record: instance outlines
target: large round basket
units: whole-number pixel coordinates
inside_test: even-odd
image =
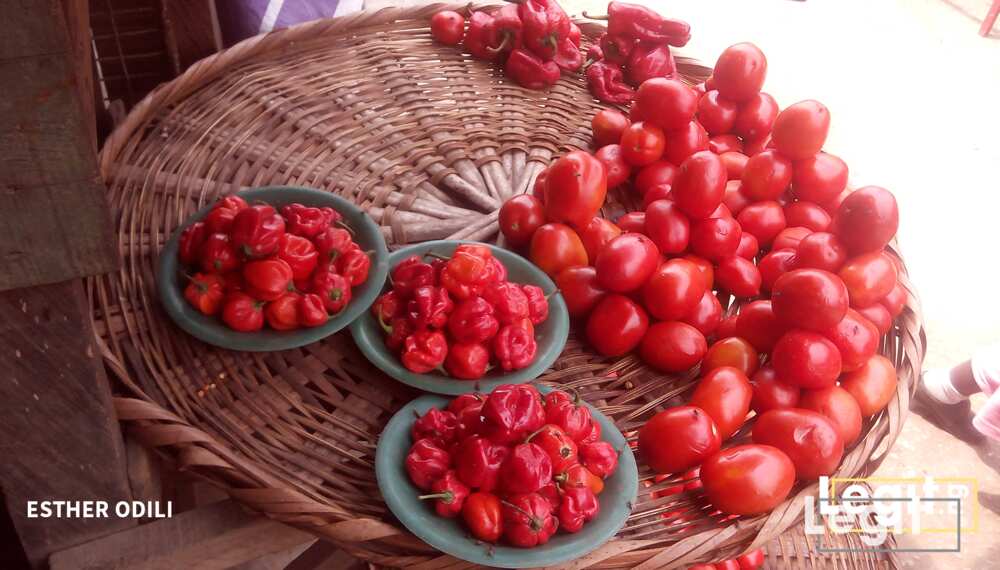
[[[396,8],[313,22],[251,39],[201,62],[139,103],[106,142],[99,160],[117,228],[122,269],[87,283],[106,366],[133,394],[116,400],[119,419],[146,444],[170,455],[180,467],[220,486],[245,505],[268,516],[308,530],[379,566],[461,569],[465,565],[422,544],[393,519],[379,495],[373,468],[378,433],[395,411],[418,394],[369,365],[345,331],[299,349],[268,353],[240,353],[211,347],[183,333],[167,319],[156,297],[155,276],[157,253],[185,218],[221,195],[249,187],[269,185],[306,186],[336,193],[361,206],[379,223],[390,247],[434,238],[496,240],[496,211],[503,199],[529,189],[535,176],[555,155],[590,145],[590,117],[602,106],[590,96],[581,76],[565,76],[550,92],[527,91],[506,81],[495,68],[456,49],[433,44],[427,21],[443,4],[414,8]],[[877,555],[821,554],[796,526],[803,518],[803,496],[817,493],[816,484],[797,486],[791,498],[768,515],[727,520],[714,516],[697,490],[654,499],[653,492],[672,484],[642,470],[639,499],[625,528],[612,540],[570,566],[577,568],[669,568],[728,558],[767,543],[771,561],[807,561],[815,567],[875,567],[887,563]],[[539,381],[575,387],[628,435],[658,410],[685,401],[695,374],[673,377],[652,373],[635,358],[601,359],[572,336],[562,357]],[[865,424],[863,436],[846,454],[837,477],[865,476],[879,465],[901,429],[925,349],[919,306],[903,270],[900,278],[910,293],[907,306],[880,348],[899,370],[899,390],[887,409]],[[691,83],[703,80],[709,69],[681,57],[678,70]],[[603,31],[596,23],[579,22],[587,42]],[[608,216],[632,205],[619,197],[607,205]],[[851,535],[830,538],[843,547],[856,539]]]

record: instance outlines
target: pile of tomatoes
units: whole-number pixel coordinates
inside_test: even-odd
[[[600,513],[600,503],[597,498],[604,488],[604,480],[617,470],[619,452],[601,438],[600,424],[592,418],[589,408],[576,397],[561,391],[551,391],[543,397],[533,385],[500,385],[487,396],[477,393],[464,394],[452,400],[444,411],[433,407],[415,421],[410,432],[414,443],[405,459],[405,468],[413,484],[426,493],[418,498],[433,501],[436,514],[447,518],[461,517],[474,538],[493,544],[502,538],[512,546],[528,548],[546,543],[558,529],[573,534]]]
[[[352,289],[367,280],[371,262],[369,255],[354,242],[351,231],[343,224],[341,214],[329,207],[317,208],[295,203],[283,206],[280,213],[272,206],[264,203],[250,205],[241,197],[233,195],[221,198],[204,218],[185,229],[179,238],[178,259],[190,271],[183,297],[204,315],[221,315],[221,320],[231,329],[242,332],[256,332],[266,325],[280,331],[319,326],[344,309],[351,300]]]
[[[597,152],[573,151],[560,158],[539,175],[531,195],[515,196],[500,209],[500,229],[510,245],[527,248],[530,259],[554,278],[573,317],[581,322],[590,345],[604,356],[620,356],[635,350],[650,367],[663,372],[682,372],[699,365],[701,378],[689,406],[662,411],[639,432],[639,452],[658,473],[679,473],[700,465],[706,493],[720,511],[737,514],[762,513],[784,500],[796,477],[807,480],[835,471],[845,448],[859,437],[862,420],[882,410],[895,394],[896,376],[892,363],[875,352],[905,304],[906,292],[897,280],[897,262],[883,251],[898,229],[898,210],[893,194],[880,187],[847,188],[848,169],[844,161],[822,150],[830,123],[829,111],[817,101],[802,101],[780,111],[772,98],[762,91],[767,64],[762,52],[751,44],[736,44],[723,52],[706,84],[691,88],[676,80],[655,78],[642,83],[629,115],[603,109],[592,121]],[[610,220],[599,216],[608,189],[620,186],[645,208]],[[758,415],[751,444],[720,450],[722,441],[739,431],[752,408]],[[723,319],[718,293],[741,300],[740,311]]]
[[[535,361],[537,350],[534,327],[548,319],[548,298],[539,286],[509,282],[506,268],[484,244],[461,244],[449,258],[435,257],[429,262],[420,256],[410,256],[393,267],[390,278],[392,288],[378,298],[371,308],[384,333],[386,346],[398,354],[401,361],[408,370],[418,373],[426,373],[442,367],[452,377],[464,380],[475,380],[484,376],[493,363],[505,372],[523,369]]]

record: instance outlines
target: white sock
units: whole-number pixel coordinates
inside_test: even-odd
[[[922,380],[925,388],[929,395],[936,400],[944,404],[956,404],[968,398],[958,391],[952,383],[949,370],[944,368],[938,368],[926,371],[923,375]]]

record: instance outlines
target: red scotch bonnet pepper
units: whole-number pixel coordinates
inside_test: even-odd
[[[484,418],[486,432],[492,440],[501,443],[508,443],[522,439],[542,426],[545,422],[545,413],[540,395],[535,388],[525,385],[500,385],[487,398],[482,414]]]
[[[500,474],[501,481],[500,488],[508,494],[534,493],[552,480],[552,462],[545,450],[533,443],[522,443],[513,448],[503,464]]]
[[[205,216],[204,222],[211,233],[229,233],[232,227],[234,219],[239,212],[248,207],[248,205],[244,199],[238,196],[226,196],[218,201],[206,217]]]
[[[522,326],[506,325],[499,330],[493,341],[493,349],[502,370],[511,371],[525,368],[533,362],[537,353],[537,344],[531,331]]]
[[[449,322],[449,315],[454,305],[446,289],[427,285],[415,289],[407,306],[407,316],[416,331],[424,328],[441,329]]]
[[[285,221],[271,205],[259,204],[251,206],[240,211],[233,220],[231,234],[233,245],[240,254],[247,258],[260,258],[269,256],[278,250],[280,238],[285,234]]]
[[[460,443],[456,451],[455,463],[459,479],[471,488],[483,491],[491,491],[497,486],[501,467],[508,455],[509,451],[507,447],[494,443],[490,440],[474,434]]]
[[[443,476],[432,483],[430,488],[431,494],[418,496],[420,500],[434,499],[435,509],[438,515],[447,518],[454,518],[461,513],[465,501],[471,490],[458,479],[455,471],[449,470]]]
[[[520,85],[528,89],[540,90],[554,85],[560,77],[560,66],[554,61],[544,61],[538,56],[526,50],[520,49],[514,49],[507,60],[504,69],[508,76],[515,80]]]
[[[474,297],[458,303],[448,319],[448,331],[457,342],[470,343],[481,343],[489,340],[496,334],[500,327],[498,320],[494,317],[494,307],[481,297]]]
[[[514,546],[528,548],[547,543],[549,539],[556,531],[558,524],[556,518],[552,516],[551,507],[548,501],[538,493],[529,493],[514,496],[502,502],[503,507],[502,512],[504,523],[504,538]]]
[[[451,460],[449,454],[430,439],[422,439],[413,444],[405,460],[405,468],[410,478],[419,489],[430,490],[433,483],[448,471]]]
[[[403,344],[403,351],[401,357],[402,363],[408,370],[418,373],[427,373],[443,364],[447,355],[448,347],[447,340],[442,332],[427,330],[420,330],[407,337]]]

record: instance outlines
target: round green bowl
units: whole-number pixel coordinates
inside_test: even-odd
[[[498,385],[525,383],[535,379],[555,362],[565,345],[569,334],[569,320],[568,311],[561,295],[551,295],[549,299],[549,317],[535,328],[537,347],[536,359],[529,367],[506,374],[490,373],[475,381],[457,379],[440,374],[418,374],[410,371],[403,366],[396,354],[385,346],[383,330],[369,310],[351,324],[351,331],[357,345],[368,360],[390,376],[406,384],[424,391],[442,394],[455,395],[474,391],[489,392]],[[546,274],[528,260],[506,249],[490,245],[493,254],[508,270],[509,279],[513,282],[537,285],[548,295],[556,291],[556,286]],[[459,244],[472,242],[457,240],[440,240],[421,243],[395,251],[389,257],[389,267],[394,267],[408,256],[432,253],[450,256]]]
[[[448,519],[436,515],[431,502],[417,499],[422,492],[411,483],[404,467],[404,459],[411,446],[410,429],[417,413],[422,414],[432,407],[444,408],[450,400],[442,396],[426,395],[411,401],[394,415],[381,433],[376,453],[376,476],[382,496],[392,512],[409,531],[432,547],[457,558],[488,567],[519,568],[548,566],[578,558],[596,549],[616,534],[624,525],[631,512],[638,490],[638,471],[635,458],[624,437],[610,419],[588,404],[594,419],[601,424],[602,438],[620,452],[618,468],[605,482],[604,491],[599,495],[600,513],[575,534],[558,532],[544,545],[528,549],[511,547],[501,544],[492,547],[472,539],[460,519]],[[540,392],[547,393],[552,389],[539,385]]]
[[[306,188],[276,186],[250,189],[237,193],[249,203],[264,202],[279,208],[284,205],[295,202],[318,207],[329,206],[342,214],[344,221],[354,232],[354,239],[364,251],[373,251],[372,263],[367,281],[352,290],[352,299],[346,308],[322,326],[288,331],[263,330],[251,333],[238,332],[229,328],[216,317],[203,315],[184,300],[182,278],[177,254],[179,238],[184,229],[202,219],[211,210],[212,205],[205,207],[190,218],[173,235],[160,254],[157,287],[161,302],[171,319],[186,332],[207,343],[229,349],[241,351],[274,351],[295,348],[317,341],[339,331],[367,310],[379,294],[388,273],[388,252],[380,229],[366,213],[347,200],[327,192]]]

